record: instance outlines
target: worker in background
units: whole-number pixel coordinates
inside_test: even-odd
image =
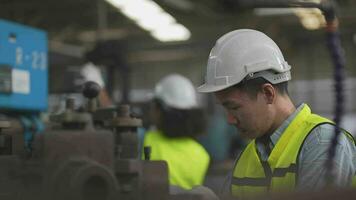
[[[242,135],[252,140],[237,159],[233,171],[229,188],[233,196],[244,198],[270,191],[312,190],[321,189],[327,184],[325,163],[328,156],[328,152],[334,132],[333,121],[312,113],[307,103],[295,106],[289,96],[287,88],[288,81],[291,80],[291,67],[285,60],[279,48],[274,41],[263,33],[255,30],[243,29],[230,32],[218,39],[209,56],[206,72],[205,83],[198,88],[199,93],[213,93],[219,102],[224,106],[228,116],[228,122],[236,126]],[[351,185],[356,171],[356,152],[355,141],[349,133],[342,131],[336,146],[336,154],[333,161],[335,177],[333,184],[338,187],[347,187]]]
[[[190,81],[186,78],[177,74],[173,74],[165,77],[156,84],[152,109],[152,117],[155,128],[145,133],[144,141],[144,147],[150,147],[150,160],[163,160],[167,162],[169,171],[169,181],[170,185],[177,186],[185,190],[189,190],[196,186],[202,185],[209,165],[210,157],[206,151],[195,139],[196,136],[204,131],[205,124],[204,124],[201,110],[198,105],[195,89]]]

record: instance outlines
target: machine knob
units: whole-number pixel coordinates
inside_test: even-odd
[[[82,90],[83,95],[87,98],[92,99],[98,96],[99,93],[101,89],[100,85],[95,82],[91,81],[89,81],[85,83],[83,87],[83,92]]]

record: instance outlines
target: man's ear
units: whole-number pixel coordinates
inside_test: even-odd
[[[262,93],[268,105],[269,104],[270,104],[274,103],[276,96],[276,90],[273,86],[273,85],[269,83],[266,83],[262,85],[261,88]]]

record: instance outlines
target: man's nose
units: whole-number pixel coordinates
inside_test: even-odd
[[[236,118],[231,114],[228,112],[227,115],[227,120],[229,124],[236,124],[237,122]]]

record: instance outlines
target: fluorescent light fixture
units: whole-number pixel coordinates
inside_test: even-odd
[[[315,30],[325,26],[326,22],[322,13],[319,9],[315,8],[256,8],[255,10],[254,8],[254,13],[259,16],[271,16],[286,15],[295,14],[299,19],[303,27],[309,30]],[[320,0],[309,0],[309,2],[321,3],[320,2]]]
[[[137,20],[137,24],[144,29],[148,31],[153,31],[158,29],[161,27],[166,27],[176,23],[174,18],[170,15],[166,13],[161,13],[163,14],[152,15],[149,17],[144,17]]]
[[[158,40],[163,42],[188,40],[191,35],[190,31],[185,27],[177,22],[172,16],[164,11],[158,4],[151,0],[106,0],[106,1],[120,10],[124,15],[132,20],[139,26],[145,30],[150,32],[151,35]]]
[[[190,37],[190,32],[182,25],[178,24],[174,24],[167,27],[162,27],[157,29],[152,32],[152,36],[157,39],[161,41],[174,41],[188,40]]]
[[[295,10],[295,14],[297,15],[300,20],[300,21],[303,26],[304,27],[309,30],[315,30],[325,26],[326,24],[325,18],[323,16],[322,12],[318,9],[314,8],[306,9],[300,8],[296,8]]]
[[[294,11],[293,8],[256,8],[253,10],[254,14],[255,14],[259,16],[264,16],[287,15],[294,15]]]

